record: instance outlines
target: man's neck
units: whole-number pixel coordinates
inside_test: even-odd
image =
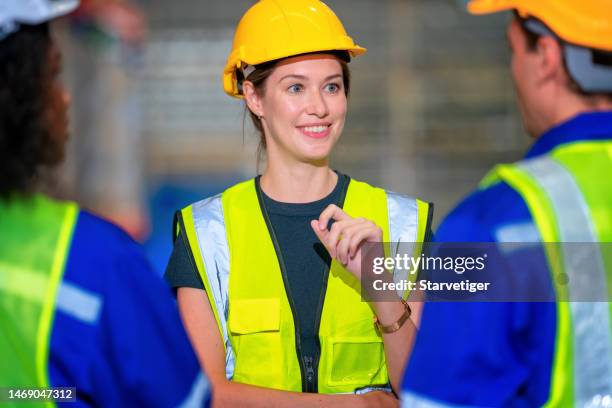
[[[559,103],[555,104],[555,108],[551,113],[549,122],[545,128],[537,138],[538,138],[552,129],[570,120],[583,113],[595,112],[612,111],[612,101],[604,96],[597,95],[589,97],[585,97],[577,95],[574,96],[566,102],[568,103]]]

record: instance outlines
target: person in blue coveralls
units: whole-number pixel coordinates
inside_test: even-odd
[[[49,21],[72,11],[78,4],[78,0],[1,0],[0,5],[0,362],[0,402],[16,403],[29,396],[42,396],[26,391],[31,388],[70,387],[47,395],[57,403],[64,401],[72,406],[136,407],[207,406],[210,398],[209,383],[200,368],[183,327],[171,294],[164,282],[150,269],[139,246],[120,229],[69,202],[59,202],[34,192],[36,177],[63,159],[67,136],[69,95],[60,83],[61,55],[50,33]]]
[[[536,245],[541,250],[529,259],[530,265],[541,264],[530,270],[543,271],[557,298],[547,302],[432,302],[425,305],[419,336],[403,379],[402,404],[407,407],[508,406],[516,407],[553,406],[612,407],[612,350],[609,294],[612,287],[612,258],[601,249],[612,240],[612,49],[612,11],[610,2],[602,0],[473,0],[468,3],[468,10],[476,15],[511,9],[515,12],[506,32],[512,55],[511,68],[524,127],[535,142],[522,161],[508,165],[499,165],[484,179],[479,188],[462,201],[444,220],[436,234],[437,242],[552,242],[561,245],[563,256],[555,256],[550,245]],[[581,298],[574,283],[583,279],[598,295]],[[590,255],[582,258],[570,243],[596,243],[586,247]],[[534,274],[523,281],[543,278]],[[520,275],[522,267],[513,270]]]

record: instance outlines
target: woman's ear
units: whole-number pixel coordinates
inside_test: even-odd
[[[244,81],[242,85],[242,89],[245,101],[249,110],[259,117],[263,117],[263,111],[262,100],[260,96],[257,92],[252,82],[248,81]]]

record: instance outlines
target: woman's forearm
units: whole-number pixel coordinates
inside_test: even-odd
[[[381,392],[375,392],[363,395],[345,394],[332,395],[326,394],[317,394],[283,391],[265,388],[223,380],[213,383],[213,408],[241,406],[246,408],[305,407],[345,407],[349,408],[372,407],[398,407],[398,401],[389,394]]]
[[[396,394],[400,392],[404,370],[413,346],[416,337],[417,329],[412,319],[408,319],[399,330],[392,333],[382,333],[387,364],[387,368],[391,385]],[[401,317],[405,310],[401,302],[382,301],[384,302],[371,302],[380,323],[385,326],[395,323]]]

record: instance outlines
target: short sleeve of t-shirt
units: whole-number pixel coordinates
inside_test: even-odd
[[[203,283],[194,263],[193,256],[184,232],[181,228],[175,240],[173,250],[165,272],[164,276],[169,285],[175,290],[180,287],[187,287],[199,289],[204,289]]]

